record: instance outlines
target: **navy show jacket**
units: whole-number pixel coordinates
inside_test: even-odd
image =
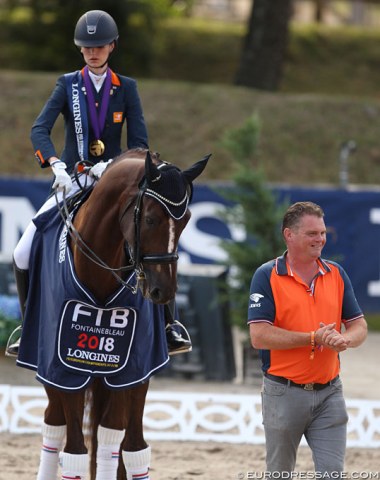
[[[32,126],[31,139],[39,164],[44,168],[49,166],[48,159],[54,155],[67,164],[67,172],[71,173],[76,163],[80,160],[75,129],[74,118],[67,91],[67,80],[80,72],[73,73],[59,77],[54,90]],[[83,146],[85,159],[95,163],[115,157],[121,153],[122,126],[126,123],[127,139],[127,148],[148,148],[148,135],[136,82],[134,79],[116,74],[111,71],[112,79],[111,91],[105,125],[101,138],[105,146],[105,153],[100,157],[94,157],[88,151],[88,145]],[[59,114],[63,114],[65,135],[63,152],[58,156],[50,135]],[[95,139],[94,133],[91,126],[87,125],[88,135],[88,144]],[[98,94],[92,84],[95,101],[99,101],[105,83]],[[89,115],[87,106],[87,123],[89,123]],[[83,80],[83,69],[80,76]],[[81,91],[85,90],[82,85]]]

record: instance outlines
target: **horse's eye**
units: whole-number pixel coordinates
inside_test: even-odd
[[[154,219],[152,217],[148,216],[145,219],[145,223],[150,226],[154,225]]]

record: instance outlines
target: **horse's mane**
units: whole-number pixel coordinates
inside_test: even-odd
[[[127,158],[136,158],[144,160],[148,151],[149,151],[150,155],[152,159],[155,164],[159,164],[160,162],[160,154],[157,152],[153,152],[145,148],[138,147],[138,148],[129,149],[124,151],[119,155],[113,159],[113,161],[110,166],[114,165]]]

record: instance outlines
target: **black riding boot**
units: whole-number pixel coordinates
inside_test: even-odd
[[[165,320],[166,326],[166,335],[169,355],[174,355],[176,354],[190,352],[192,349],[192,345],[189,334],[183,325],[179,321],[174,319],[175,304],[173,299],[169,304],[164,305]],[[188,339],[183,338],[181,334],[176,330],[176,327],[181,327],[185,332],[188,338]]]
[[[14,272],[20,307],[22,323],[23,323],[25,314],[26,305],[26,301],[28,293],[29,287],[29,270],[23,270],[18,268],[14,261],[13,263]],[[17,331],[21,331],[22,324],[14,330],[9,338],[8,343],[6,349],[6,355],[11,356],[17,357],[20,343],[20,337],[14,342],[10,343],[14,335]]]

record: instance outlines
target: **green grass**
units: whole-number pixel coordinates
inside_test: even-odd
[[[151,148],[160,152],[164,158],[182,167],[188,165],[210,151],[213,155],[203,179],[229,180],[234,168],[234,161],[219,144],[224,132],[241,124],[254,112],[258,112],[261,122],[261,132],[258,153],[252,160],[252,166],[262,165],[270,182],[284,182],[296,184],[338,183],[338,159],[341,142],[354,138],[358,145],[358,150],[350,159],[350,183],[371,184],[380,184],[380,150],[379,137],[380,99],[356,96],[334,96],[323,94],[268,93],[228,85],[139,79],[139,87],[149,132]],[[45,73],[0,71],[0,142],[2,158],[0,165],[0,174],[23,175],[46,175],[35,162],[29,137],[31,125],[54,87],[58,73]],[[62,123],[59,119],[53,134],[59,152],[62,145]]]
[[[150,136],[151,148],[159,151],[168,160],[186,166],[210,151],[214,154],[203,179],[229,180],[234,168],[234,161],[219,144],[224,132],[241,124],[256,111],[261,119],[261,133],[259,147],[256,157],[252,159],[252,167],[262,165],[269,181],[299,184],[338,184],[339,152],[341,143],[353,138],[359,147],[349,160],[351,184],[380,184],[380,145],[378,136],[380,115],[380,56],[378,50],[380,30],[346,27],[306,26],[292,25],[283,80],[280,91],[276,93],[267,93],[233,86],[233,79],[238,65],[245,26],[218,22],[183,19],[172,19],[161,24],[155,39],[156,50],[149,78],[139,78],[139,86]],[[2,156],[0,172],[15,175],[44,175],[35,163],[29,137],[30,127],[54,86],[58,73],[24,72],[0,69],[0,144]],[[62,146],[62,128],[59,122],[53,134],[59,152]],[[17,56],[11,53],[15,45],[11,44],[2,50],[14,60]],[[133,69],[124,73],[134,76]]]

